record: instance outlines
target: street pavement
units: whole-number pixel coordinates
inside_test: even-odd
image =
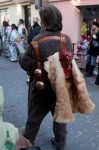
[[[20,127],[24,126],[27,118],[27,93],[28,87],[25,81],[29,78],[28,77],[26,73],[20,66],[18,62],[10,62],[10,60],[3,55],[1,56],[0,57],[0,85],[3,86],[5,103],[4,106],[4,110],[3,117],[4,121],[7,121],[13,123],[16,127],[20,128]],[[67,150],[99,150],[99,88],[95,87],[94,88],[95,77],[90,77],[92,78],[86,78],[86,81],[88,89],[91,99],[92,99],[96,106],[94,113],[93,113],[89,115],[75,114],[75,121],[71,123],[68,123],[67,147]],[[55,150],[54,146],[51,144],[50,140],[53,135],[52,126],[52,122],[53,120],[51,114],[49,113],[42,122],[40,130],[35,141],[36,145],[40,146],[42,150]]]

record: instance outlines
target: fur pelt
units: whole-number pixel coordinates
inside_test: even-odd
[[[61,123],[65,123],[75,120],[73,112],[79,112],[85,114],[87,114],[92,113],[95,107],[95,104],[90,100],[88,92],[86,86],[84,78],[77,65],[74,59],[72,61],[72,79],[66,79],[65,76],[63,69],[59,60],[59,54],[58,52],[51,56],[49,56],[48,60],[44,63],[44,67],[45,69],[48,73],[48,78],[49,78],[53,89],[56,93],[56,99],[57,97],[56,103],[54,116],[54,120],[57,122]]]

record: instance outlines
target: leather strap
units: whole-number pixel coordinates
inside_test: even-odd
[[[60,34],[61,46],[61,50],[64,49],[66,50],[66,39],[64,34]]]
[[[46,36],[48,37],[44,37],[42,38],[37,40],[38,44],[39,43],[43,42],[47,40],[60,40],[60,36]]]
[[[65,35],[61,33],[60,36],[49,36],[42,38],[36,41],[39,43],[43,42],[47,40],[61,40],[61,49],[66,49],[66,42]]]
[[[38,42],[36,41],[34,41],[31,43],[34,49],[35,58],[37,59],[37,64],[38,68],[42,68],[41,58],[39,49],[38,44]]]
[[[60,36],[48,36],[40,39],[36,41],[32,41],[31,43],[34,49],[35,59],[36,57],[37,61],[38,67],[42,67],[41,63],[42,65],[41,61],[42,62],[39,49],[38,44],[39,43],[43,42],[47,40],[61,40],[61,50],[64,49],[66,49],[66,44],[65,35],[64,34],[60,34]]]

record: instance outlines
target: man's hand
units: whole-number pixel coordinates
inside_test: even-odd
[[[20,150],[22,148],[32,147],[32,145],[29,140],[24,137],[25,136],[20,135],[17,141],[16,142],[15,146],[15,150]]]
[[[96,39],[97,37],[94,33],[93,35],[93,39]]]

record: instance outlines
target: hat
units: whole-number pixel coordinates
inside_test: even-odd
[[[99,23],[97,22],[93,22],[93,26],[94,25],[97,27],[99,27]]]

